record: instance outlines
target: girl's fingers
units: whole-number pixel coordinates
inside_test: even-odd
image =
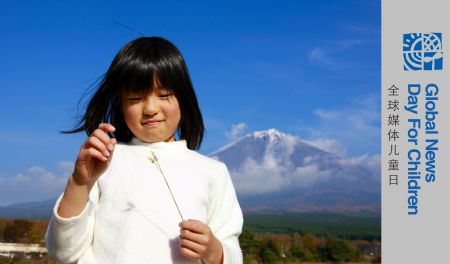
[[[182,252],[191,257],[198,257],[197,259],[201,258],[214,256],[220,252],[222,252],[222,244],[216,238],[211,230],[208,225],[198,220],[189,219],[191,220],[186,220],[179,223],[180,229],[180,244]]]
[[[106,132],[100,129],[97,129],[93,131],[93,133],[89,136],[93,137],[92,136],[96,137],[106,144],[109,144],[111,140],[111,139]]]
[[[99,124],[98,128],[106,132],[113,132],[115,131],[115,127],[110,124],[106,123],[102,123],[100,124]]]
[[[186,239],[194,242],[198,244],[207,245],[208,245],[210,240],[208,236],[208,235],[203,234],[195,233],[189,230],[181,230],[180,234],[183,239]]]
[[[205,248],[206,247],[202,245],[188,239],[182,238],[180,240],[180,244],[182,248],[186,248],[200,255],[204,252]]]
[[[103,123],[98,126],[98,127],[90,136],[87,141],[87,143],[91,144],[100,151],[107,157],[109,157],[111,153],[114,149],[114,145],[118,142],[115,138],[110,138],[107,133],[112,132],[116,130],[111,124]],[[100,142],[101,144],[98,143]]]
[[[210,230],[208,226],[202,222],[197,220],[189,219],[190,220],[185,220],[179,223],[179,225],[181,228],[182,229],[186,229],[191,231],[195,233],[204,234],[206,234],[210,232]]]
[[[115,139],[111,139],[106,132],[100,129],[96,129],[91,135],[91,137],[95,137],[99,139],[111,152],[116,142],[116,140]]]
[[[109,157],[111,154],[111,150],[108,146],[110,145],[105,145],[98,137],[92,136],[88,138],[86,143],[85,148],[89,149],[91,148],[95,149],[101,153],[104,155],[102,156]]]
[[[180,250],[181,254],[184,256],[193,260],[199,259],[202,257],[199,254],[194,251],[192,251],[192,250],[188,248],[182,247]]]
[[[92,158],[96,158],[101,161],[107,161],[108,159],[108,157],[107,157],[101,153],[101,152],[94,148],[89,148],[85,150],[87,156],[91,157]]]

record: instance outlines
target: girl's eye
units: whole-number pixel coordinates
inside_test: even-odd
[[[140,101],[142,98],[140,97],[131,97],[127,98],[128,102],[132,102],[131,103]]]
[[[159,97],[159,98],[163,99],[167,99],[172,95],[170,94],[162,94],[158,95]]]

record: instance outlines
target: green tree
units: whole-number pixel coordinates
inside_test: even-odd
[[[300,245],[296,244],[292,244],[289,250],[289,255],[293,258],[300,259],[304,257],[304,253]]]
[[[358,253],[356,248],[347,241],[339,239],[332,239],[334,240],[329,240],[326,245],[326,249],[324,250],[329,254],[327,254],[330,260],[340,262],[355,260],[358,257]]]
[[[239,238],[239,240],[240,246],[245,255],[257,255],[261,250],[262,242],[257,239],[254,233],[247,229],[244,229]]]
[[[317,256],[313,253],[308,250],[304,251],[304,253],[303,260],[308,262],[312,261],[316,261],[317,260]]]
[[[261,257],[263,263],[273,263],[277,261],[278,259],[278,258],[275,252],[268,248],[266,248],[262,250]]]
[[[270,240],[266,242],[262,248],[260,254],[261,259],[263,263],[272,263],[276,262],[279,258],[280,254],[280,252],[279,248],[273,240]]]
[[[280,251],[278,245],[276,245],[276,244],[273,240],[269,240],[266,245],[266,248],[270,249],[270,250],[276,254],[276,256],[279,256],[280,255]]]

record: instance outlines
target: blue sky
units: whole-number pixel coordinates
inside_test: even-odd
[[[207,131],[200,153],[207,154],[228,143],[235,137],[254,131],[275,128],[285,133],[295,135],[346,156],[380,155],[380,106],[381,2],[372,0],[338,1],[195,1],[78,1],[0,1],[0,52],[1,56],[0,73],[2,100],[0,115],[0,193],[10,190],[9,196],[0,195],[0,204],[45,198],[46,194],[62,190],[60,186],[65,181],[85,134],[63,135],[58,131],[73,127],[77,113],[77,103],[86,89],[105,72],[115,54],[126,43],[140,35],[117,24],[122,23],[147,36],[154,35],[166,37],[179,47],[187,62],[204,118]],[[56,182],[54,187],[45,187],[41,192],[31,191],[24,195],[24,185],[28,184],[31,190],[46,181]],[[25,182],[34,176],[44,178],[42,182]]]

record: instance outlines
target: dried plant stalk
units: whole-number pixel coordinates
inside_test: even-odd
[[[184,221],[184,219],[180,210],[177,202],[175,198],[168,182],[164,174],[158,161],[158,159],[155,153],[153,151],[151,152],[152,156],[148,158],[152,163],[156,165],[160,172],[163,177],[166,184],[170,193],[174,203],[177,209],[182,221]]]

